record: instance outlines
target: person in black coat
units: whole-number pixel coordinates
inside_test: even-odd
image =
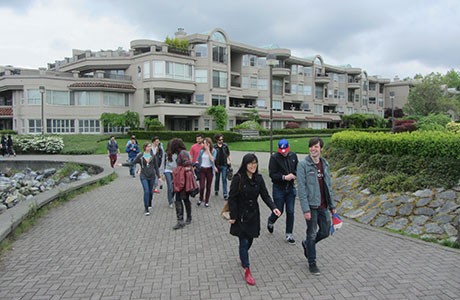
[[[239,252],[241,263],[245,273],[244,276],[246,281],[250,286],[255,284],[249,268],[249,258],[248,251],[253,243],[253,239],[260,235],[260,213],[257,200],[260,195],[267,206],[272,210],[275,215],[280,216],[281,212],[276,207],[267,190],[263,177],[258,172],[258,160],[255,154],[249,153],[244,156],[240,167],[233,179],[231,184],[228,202],[230,213],[230,234],[239,237]]]

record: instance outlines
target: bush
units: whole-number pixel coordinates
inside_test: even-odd
[[[444,114],[440,113],[436,114],[430,114],[427,116],[421,117],[417,123],[417,127],[419,130],[430,131],[446,131],[446,125],[450,122],[452,121],[450,117]]]
[[[16,152],[25,153],[42,153],[53,154],[60,153],[64,147],[64,143],[62,138],[55,136],[31,135],[16,135],[15,146]]]
[[[447,131],[454,133],[455,133],[459,134],[460,132],[460,123],[453,122],[449,122],[446,126]]]
[[[246,121],[232,128],[235,129],[246,129],[259,130],[263,130],[263,128],[258,122],[254,121]]]
[[[200,133],[206,137],[210,137],[214,141],[215,134],[223,134],[226,142],[233,142],[242,140],[242,135],[238,133],[229,131],[176,131],[149,131],[133,130],[129,131],[129,135],[135,135],[137,139],[143,139],[150,140],[154,136],[158,136],[162,140],[167,141],[173,138],[181,138],[185,142],[190,142],[194,143],[196,139],[196,135]]]

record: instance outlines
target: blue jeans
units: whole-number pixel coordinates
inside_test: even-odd
[[[253,242],[253,238],[243,238],[239,237],[239,253],[242,267],[244,268],[248,268],[250,265],[249,260],[249,256],[248,252]]]
[[[173,179],[172,172],[164,172],[165,177],[167,185],[167,199],[169,204],[171,205],[173,202]]]
[[[272,193],[273,199],[276,206],[283,214],[284,210],[284,207],[286,207],[286,229],[285,234],[293,234],[294,218],[294,208],[296,193],[296,189],[290,184],[286,187],[282,187],[278,185],[274,184],[273,186]],[[268,219],[270,223],[275,223],[278,218],[273,212]]]
[[[135,176],[136,166],[136,164],[135,164],[129,167],[129,173],[131,176]],[[136,158],[134,157],[130,158],[128,158],[128,161],[131,162]]]
[[[148,211],[148,207],[152,205],[153,193],[153,188],[155,180],[156,179],[145,179],[141,178],[140,180],[143,188],[144,194],[143,198],[144,202],[144,207],[146,212]]]
[[[311,219],[306,221],[307,227],[306,231],[307,237],[306,239],[308,255],[308,260],[309,264],[316,262],[316,243],[328,237],[330,232],[331,220],[330,212],[327,209],[320,208],[316,209],[311,209]]]
[[[222,175],[222,179],[223,193],[224,198],[228,196],[227,183],[227,175],[228,167],[226,166],[217,166],[218,171],[216,174],[215,181],[215,185],[214,189],[217,194],[219,192],[220,178]]]

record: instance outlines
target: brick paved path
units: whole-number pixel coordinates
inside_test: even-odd
[[[14,249],[4,254],[0,261],[0,299],[242,299],[460,299],[460,251],[398,236],[347,221],[341,230],[318,245],[318,264],[323,275],[316,277],[309,273],[300,242],[304,236],[305,224],[301,218],[300,205],[296,204],[295,236],[298,242],[295,246],[284,243],[285,216],[276,223],[274,234],[268,234],[263,221],[261,237],[256,239],[250,253],[251,267],[257,285],[252,287],[245,285],[238,259],[238,240],[228,233],[229,225],[217,215],[223,203],[222,199],[211,196],[210,208],[198,207],[193,202],[193,223],[182,230],[170,230],[175,222],[175,210],[168,208],[164,192],[156,196],[152,215],[148,217],[143,216],[142,189],[138,179],[129,177],[127,168],[116,168],[119,178],[110,184],[84,194],[53,210],[13,244]],[[261,201],[262,221],[270,213]],[[92,160],[106,159],[92,156]]]

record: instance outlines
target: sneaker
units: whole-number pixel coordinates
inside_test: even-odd
[[[173,204],[169,204],[169,208],[172,209],[173,208]]]
[[[287,234],[286,237],[286,239],[285,239],[287,243],[291,245],[295,245],[296,243],[295,239],[293,238],[292,234]]]
[[[304,250],[304,255],[308,261],[308,254],[307,241],[305,240],[304,239],[301,243]]]
[[[225,201],[229,200],[228,199],[228,195],[225,195],[224,198]]]
[[[218,196],[219,194],[219,192],[217,191],[215,191],[215,196]]]
[[[205,207],[208,208],[209,206],[209,204],[207,203],[205,203]]]
[[[271,233],[273,233],[274,229],[274,224],[269,221],[271,220],[268,220],[267,225],[267,230]]]
[[[320,271],[316,264],[317,263],[313,263],[309,264],[309,269],[310,273],[316,276],[319,276],[320,275]]]
[[[145,216],[149,216],[150,214],[150,212],[149,211],[145,211]]]
[[[175,230],[182,229],[185,225],[184,221],[177,221],[179,222],[175,224],[177,225],[174,225],[172,229]]]
[[[198,202],[197,200],[197,206],[200,206],[202,202],[200,199]]]
[[[159,190],[155,188],[153,191],[155,193],[160,193],[160,191]]]
[[[149,205],[148,210],[151,210],[152,208],[152,206],[150,206]]]

